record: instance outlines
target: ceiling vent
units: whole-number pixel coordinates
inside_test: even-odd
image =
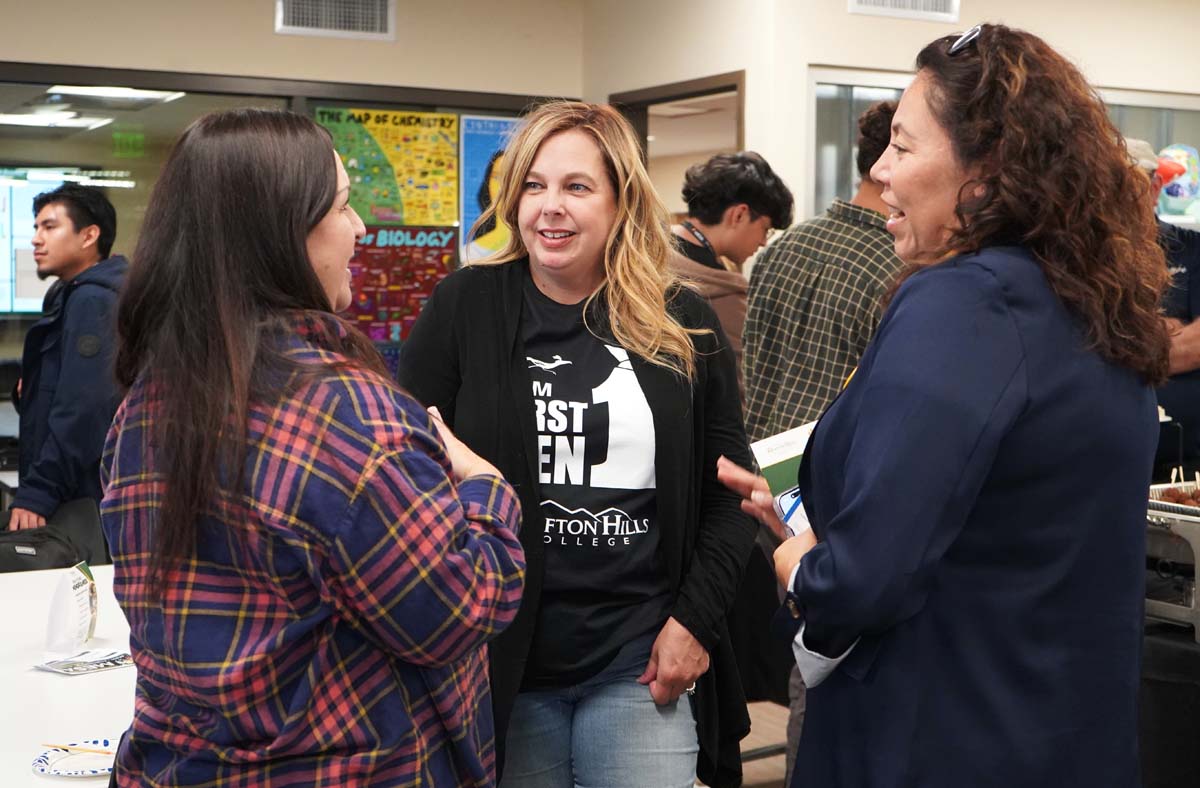
[[[955,23],[959,22],[960,0],[849,0],[849,13],[855,13],[931,21]]]
[[[365,40],[394,41],[396,25],[395,0],[275,0],[275,32],[280,34],[331,37]]]

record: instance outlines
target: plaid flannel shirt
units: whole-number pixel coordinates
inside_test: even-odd
[[[747,318],[743,336],[746,430],[753,442],[816,419],[834,399],[857,364],[880,321],[880,302],[902,267],[882,214],[838,199],[823,216],[795,225],[764,252],[752,269],[749,288]]]
[[[454,485],[444,448],[422,406],[368,370],[334,368],[284,400],[251,409],[245,491],[238,501],[227,495],[203,522],[196,553],[169,575],[166,598],[151,597],[146,580],[162,484],[149,427],[159,411],[152,387],[136,383],[117,413],[105,447],[103,521],[115,562],[115,592],[131,626],[131,646],[138,673],[133,725],[118,754],[118,784],[165,786],[488,786],[494,784],[495,756],[485,643],[512,622],[523,588],[524,555],[514,532],[521,518],[518,500],[510,485],[497,477],[475,477]],[[305,361],[330,364],[344,359],[316,343],[311,325],[298,321],[287,351]]]

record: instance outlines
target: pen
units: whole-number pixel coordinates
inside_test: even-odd
[[[40,746],[49,748],[58,749],[66,751],[87,753],[105,755],[115,755],[115,751],[95,749],[71,745],[43,743]]]
[[[786,524],[796,510],[801,504],[801,498],[798,494],[795,500],[787,511],[783,519],[785,524]]]

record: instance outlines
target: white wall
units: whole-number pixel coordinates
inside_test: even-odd
[[[680,0],[657,0],[647,3],[636,0],[587,0],[584,5],[584,99],[604,102],[610,94],[746,69],[747,75],[745,106],[745,148],[765,151],[777,105],[774,87],[775,37],[771,35],[777,3],[797,0],[743,0],[739,2],[684,2]]]
[[[1191,0],[962,0],[960,24],[905,21],[873,16],[847,14],[845,0],[807,0],[802,3],[780,2],[781,16],[777,37],[798,36],[794,51],[804,62],[862,68],[909,69],[918,50],[929,40],[981,22],[998,22],[1033,32],[1075,61],[1094,84],[1104,87],[1191,93],[1200,92],[1200,49],[1195,42],[1200,30],[1200,4]]]
[[[582,92],[582,34],[583,0],[435,0],[431,3],[397,0],[398,34],[395,43],[274,35],[274,3],[269,0],[62,0],[52,3],[4,0],[0,16],[0,60],[221,74],[335,82],[379,84],[471,91],[578,97]]]
[[[1195,0],[1139,0],[1135,2],[1096,0],[962,0],[961,24],[947,24],[848,14],[846,0],[748,0],[742,3],[713,3],[711,9],[684,0],[661,0],[647,5],[635,0],[593,0],[584,5],[584,97],[603,101],[609,94],[744,69],[746,73],[746,147],[763,153],[800,199],[799,219],[810,208],[812,188],[808,157],[812,142],[809,71],[816,66],[907,72],[920,48],[932,39],[983,21],[1001,22],[1035,32],[1073,59],[1096,86],[1200,95],[1200,4]]]

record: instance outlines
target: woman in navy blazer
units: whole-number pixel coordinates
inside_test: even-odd
[[[920,52],[917,75],[895,113],[891,146],[871,171],[892,211],[888,221],[899,256],[911,264],[853,378],[819,421],[800,472],[801,493],[813,530],[785,541],[776,554],[777,573],[789,591],[785,610],[795,626],[794,652],[811,689],[793,786],[950,788],[1138,785],[1136,719],[1143,612],[1145,505],[1158,428],[1152,386],[1167,374],[1167,335],[1155,309],[1166,278],[1143,177],[1131,167],[1102,105],[1079,72],[1038,38],[1003,26],[985,25],[961,37],[940,38]],[[779,525],[763,502],[763,483],[726,465],[721,477],[746,496],[745,509]]]

